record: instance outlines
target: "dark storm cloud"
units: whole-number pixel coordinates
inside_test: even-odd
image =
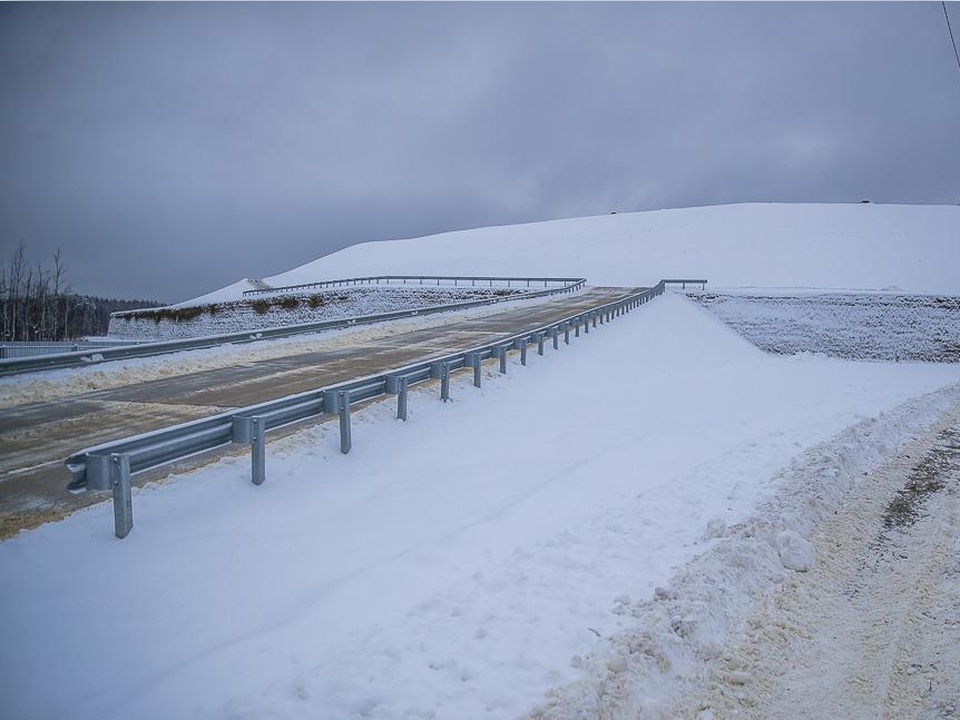
[[[36,261],[62,246],[76,289],[108,295],[182,300],[243,277],[274,274],[354,242],[427,234],[444,230],[637,209],[747,201],[858,201],[954,203],[960,199],[960,79],[938,3],[609,3],[385,3],[178,3],[30,4],[0,3],[0,246],[4,258],[21,241]]]

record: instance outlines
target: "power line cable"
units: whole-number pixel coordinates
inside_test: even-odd
[[[954,37],[948,13],[945,0],[942,0],[941,4],[947,25],[950,38],[957,62],[958,68],[960,70],[960,53],[958,53],[957,45]]]

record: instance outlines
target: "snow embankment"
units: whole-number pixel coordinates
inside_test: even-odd
[[[901,293],[793,293],[782,291],[767,293],[740,291],[689,293],[692,297],[747,339],[764,350],[782,354],[813,352],[842,358],[905,361],[960,362],[960,297],[946,297],[934,295],[905,295]]]
[[[0,694],[11,717],[151,718],[511,718],[540,707],[533,717],[657,717],[696,675],[699,659],[718,652],[752,599],[791,576],[781,554],[802,545],[851,485],[955,402],[960,366],[931,364],[858,363],[811,356],[771,357],[745,342],[704,310],[681,296],[667,295],[543,357],[533,355],[524,369],[512,358],[506,377],[489,368],[482,390],[472,387],[469,374],[456,376],[451,404],[438,402],[435,387],[411,392],[409,423],[395,422],[393,402],[376,403],[354,413],[353,452],[340,455],[335,424],[319,425],[269,444],[265,485],[252,486],[246,454],[135,493],[136,530],[122,543],[112,537],[112,510],[103,505],[0,543],[5,639],[0,648]]]
[[[773,478],[779,490],[747,520],[727,526],[720,522],[707,527],[705,549],[645,601],[623,604],[618,610],[633,620],[635,626],[606,638],[590,655],[575,660],[586,670],[582,679],[549,692],[550,698],[527,716],[527,720],[577,720],[596,717],[611,720],[717,720],[730,717],[763,718],[887,717],[880,707],[887,699],[883,688],[895,673],[892,655],[886,668],[882,656],[888,655],[900,608],[910,605],[910,591],[924,592],[929,588],[905,579],[885,585],[876,577],[872,588],[857,586],[855,572],[869,562],[870,533],[881,526],[881,508],[903,484],[911,453],[932,447],[943,429],[955,425],[960,417],[960,386],[954,385],[917,398],[851,426],[829,440],[804,450]],[[884,639],[874,638],[873,663],[855,656],[865,648],[853,646],[865,628]],[[939,586],[939,578],[926,567],[928,585]],[[942,549],[946,533],[940,531],[931,545]],[[882,697],[868,697],[867,686],[881,693]],[[838,564],[846,565],[844,578],[838,577]],[[905,573],[916,582],[920,573]]]
[[[263,279],[271,286],[292,285],[360,275],[403,274],[542,276],[585,276],[590,284],[631,286],[669,277],[707,278],[712,286],[733,287],[759,286],[864,289],[897,288],[906,292],[960,293],[960,258],[956,244],[960,235],[960,207],[859,204],[780,204],[768,203],[651,211],[468,230],[412,239],[362,243],[347,248],[284,273]]]
[[[506,288],[383,285],[379,286],[356,286],[301,291],[296,294],[281,294],[224,302],[146,309],[113,313],[110,318],[109,335],[114,338],[140,342],[163,341],[249,331],[275,327],[339,320],[472,302],[501,302],[520,298],[537,288]]]
[[[815,560],[808,572],[794,573],[773,592],[762,594],[718,655],[704,662],[702,688],[684,699],[669,717],[711,717],[763,720],[770,718],[873,720],[877,718],[941,719],[955,717],[960,699],[960,615],[960,435],[960,403],[955,402],[939,423],[919,434],[868,476],[840,481],[850,492],[830,501],[810,537]]]

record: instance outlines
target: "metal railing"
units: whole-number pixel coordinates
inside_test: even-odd
[[[422,285],[426,282],[439,286],[443,284],[455,287],[466,286],[468,282],[472,288],[485,283],[492,288],[495,282],[498,286],[512,287],[523,285],[527,287],[542,284],[546,288],[549,284],[570,285],[581,285],[585,282],[583,278],[530,278],[487,276],[390,275],[355,278],[337,279],[303,284],[265,288],[259,288],[243,291],[243,296],[254,296],[274,294],[293,294],[307,290],[365,285],[416,284]]]
[[[108,347],[115,347],[119,345],[129,344],[122,341],[99,340],[95,341],[81,340],[73,340],[69,341],[0,341],[0,359],[15,359],[30,358],[38,356],[54,355]]]
[[[235,333],[223,334],[180,340],[138,343],[97,349],[93,352],[83,351],[9,360],[0,360],[0,376],[45,370],[84,366],[89,364],[123,359],[154,356],[186,350],[209,348],[224,344],[250,342],[265,339],[279,338],[327,330],[344,328],[415,316],[466,309],[503,302],[514,301],[577,291],[585,287],[586,279],[578,278],[560,286],[532,291],[519,296],[489,297],[483,299],[340,319],[266,328]],[[553,282],[557,279],[531,278],[535,282]],[[519,282],[529,279],[513,279]]]
[[[666,284],[706,283],[705,280],[661,280],[657,285],[617,301],[494,342],[370,376],[336,384],[85,449],[67,458],[65,464],[73,477],[67,488],[72,492],[87,490],[108,490],[113,492],[116,537],[124,538],[133,527],[131,475],[194,455],[234,443],[250,444],[251,448],[251,480],[258,485],[265,480],[265,434],[270,430],[326,414],[339,414],[341,451],[347,453],[352,447],[350,420],[350,404],[387,395],[397,396],[397,417],[406,421],[408,387],[433,379],[440,379],[440,399],[449,400],[451,371],[472,367],[475,386],[481,386],[481,362],[493,358],[498,360],[500,373],[507,373],[507,352],[519,351],[521,364],[526,365],[528,346],[535,345],[540,356],[547,341],[558,350],[561,336],[568,345],[572,332],[575,337],[638,307],[664,292]]]
[[[681,289],[686,289],[686,285],[699,285],[703,291],[707,282],[705,279],[665,279],[661,281],[666,284],[677,284],[681,285]]]

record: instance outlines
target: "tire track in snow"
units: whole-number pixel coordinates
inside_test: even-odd
[[[544,702],[522,717],[527,720],[692,720],[909,717],[923,719],[952,717],[958,681],[949,674],[960,658],[958,611],[960,503],[956,463],[942,490],[917,503],[916,524],[891,537],[915,546],[913,557],[899,558],[904,547],[882,539],[885,515],[912,472],[943,438],[942,432],[960,427],[960,386],[954,385],[911,400],[889,412],[859,422],[820,445],[810,448],[772,479],[780,489],[749,519],[728,528],[706,529],[711,548],[680,569],[667,587],[656,588],[652,599],[624,605],[618,612],[633,617],[635,625],[599,642],[593,651],[570,661],[582,674],[577,681],[551,689]],[[927,677],[922,716],[910,707],[910,691],[900,689],[905,677]],[[908,565],[912,578],[891,578],[898,568],[883,570],[883,559]],[[917,585],[927,588],[922,602],[916,597]],[[941,671],[933,683],[927,675]]]
[[[842,717],[852,720],[915,718],[925,720],[953,717],[960,707],[960,468],[958,407],[933,432],[861,483],[845,506],[812,537],[817,560],[811,572],[796,574],[783,588],[754,611],[747,623],[747,639],[739,647],[728,649],[712,668],[705,695],[687,702],[681,716],[706,720],[713,718],[807,718]]]

